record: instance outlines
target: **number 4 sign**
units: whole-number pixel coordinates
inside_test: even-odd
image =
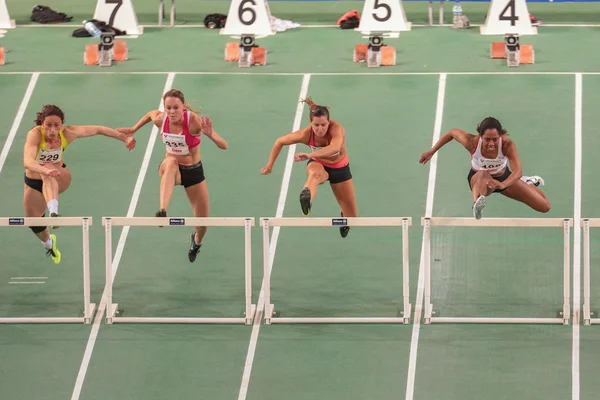
[[[115,28],[125,31],[127,35],[141,35],[143,31],[138,22],[131,0],[98,0],[93,18],[102,21]]]
[[[225,26],[220,33],[223,35],[244,35],[265,36],[275,34],[271,27],[270,18],[270,12],[266,0],[232,0],[226,22]]]
[[[406,17],[401,0],[366,0],[363,9],[358,30],[363,33],[378,32],[394,32],[409,31],[411,28],[411,23],[407,22]]]
[[[530,17],[525,0],[492,0],[488,12],[485,24],[480,29],[481,35],[503,35],[508,34],[529,35],[533,35],[537,34],[537,28],[533,27],[531,23]]]

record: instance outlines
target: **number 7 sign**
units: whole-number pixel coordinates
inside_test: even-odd
[[[98,0],[93,18],[104,22],[120,30],[125,31],[127,35],[141,35],[143,31],[138,22],[131,0]]]
[[[508,34],[529,35],[533,35],[537,34],[537,28],[533,27],[531,23],[530,17],[525,0],[492,0],[487,15],[485,24],[480,29],[481,35],[503,35]]]

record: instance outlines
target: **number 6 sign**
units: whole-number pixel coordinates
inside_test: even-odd
[[[266,0],[232,0],[231,3],[225,26],[221,33],[223,35],[252,35],[257,36],[270,35],[274,34],[270,24],[270,12]]]

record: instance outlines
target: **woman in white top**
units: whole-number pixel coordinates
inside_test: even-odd
[[[438,142],[428,151],[422,154],[419,162],[425,165],[439,149],[454,139],[464,146],[471,155],[471,167],[467,179],[472,192],[473,204],[472,208],[474,217],[480,220],[482,211],[486,203],[486,197],[495,192],[524,203],[536,211],[545,213],[550,210],[549,198],[537,187],[545,184],[540,176],[523,176],[521,162],[517,152],[515,143],[507,136],[506,131],[498,120],[492,117],[486,117],[477,127],[478,135],[472,135],[460,129],[452,129],[440,138]]]

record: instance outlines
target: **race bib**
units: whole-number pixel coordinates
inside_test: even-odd
[[[162,140],[165,145],[166,151],[171,154],[178,155],[185,155],[189,154],[189,148],[185,140],[185,135],[163,133]]]
[[[63,149],[59,147],[55,149],[40,149],[37,156],[36,161],[42,164],[51,164],[56,163],[62,160]]]

